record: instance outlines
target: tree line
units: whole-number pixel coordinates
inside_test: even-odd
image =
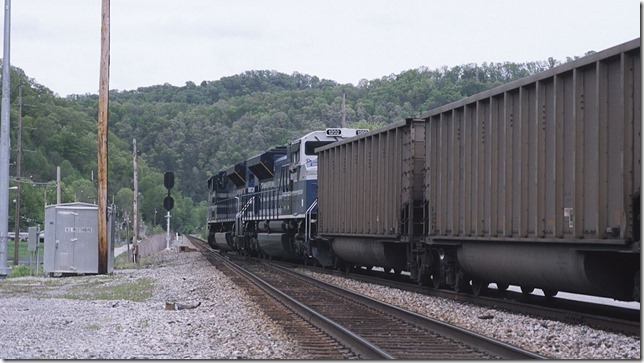
[[[470,64],[432,69],[421,67],[371,80],[364,79],[354,86],[299,73],[287,74],[266,70],[249,71],[215,81],[188,82],[182,87],[166,84],[129,90],[111,90],[109,96],[109,122],[108,197],[117,207],[117,225],[122,226],[127,217],[131,220],[133,192],[132,139],[136,139],[139,153],[139,209],[143,222],[150,229],[157,225],[158,232],[165,226],[163,200],[167,192],[163,185],[163,172],[174,171],[176,179],[173,195],[176,204],[172,212],[172,228],[180,233],[198,233],[204,230],[207,212],[207,178],[232,164],[289,141],[310,131],[340,126],[344,113],[347,126],[374,129],[509,82],[543,71],[561,63],[551,58],[545,61],[521,63],[498,63]],[[15,161],[17,131],[15,126],[18,115],[17,88],[23,86],[21,209],[22,227],[44,222],[44,204],[55,204],[56,167],[61,166],[62,184],[62,202],[96,202],[96,183],[93,176],[97,169],[96,148],[98,95],[90,94],[61,97],[29,77],[20,68],[12,68],[11,91],[11,160]],[[15,175],[15,165],[10,172]]]

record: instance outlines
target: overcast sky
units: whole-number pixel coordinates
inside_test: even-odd
[[[251,70],[273,70],[289,74],[296,72],[356,85],[362,79],[370,80],[424,66],[432,69],[469,63],[546,60],[550,56],[562,61],[568,56],[581,56],[589,50],[599,51],[640,37],[640,0],[465,0],[124,0],[111,0],[111,44],[110,89],[127,90],[166,83],[182,87],[188,80],[198,84],[205,80],[212,81]],[[60,95],[98,93],[100,56],[101,0],[13,0],[11,6],[11,64],[24,70],[28,76]]]

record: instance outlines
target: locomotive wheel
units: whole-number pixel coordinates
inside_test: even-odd
[[[557,295],[558,293],[558,291],[557,290],[547,289],[543,289],[543,294],[544,292],[545,297],[550,298],[551,298]]]
[[[527,295],[532,293],[534,291],[534,287],[531,287],[521,286],[521,289],[522,293]]]
[[[498,291],[502,292],[506,291],[509,287],[509,284],[503,283],[496,282],[498,283],[496,283]]]
[[[487,290],[487,287],[488,283],[480,281],[481,280],[472,280],[472,291],[475,296],[479,296]]]

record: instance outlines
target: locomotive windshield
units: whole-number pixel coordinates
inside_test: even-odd
[[[309,141],[305,142],[305,154],[308,155],[315,155],[315,151],[314,153],[315,148],[318,148],[335,142],[338,140],[334,140],[330,141]]]

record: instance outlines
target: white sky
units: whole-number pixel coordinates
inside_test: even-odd
[[[182,87],[188,80],[198,84],[205,80],[212,81],[251,70],[274,70],[288,74],[296,72],[356,85],[362,79],[370,80],[424,66],[432,69],[469,63],[542,61],[551,56],[560,60],[592,50],[599,51],[640,37],[640,1],[636,0],[357,0],[111,0],[111,46],[110,89],[127,90],[166,83]],[[60,95],[98,93],[100,56],[101,0],[13,0],[11,4],[11,64],[24,70],[28,76]]]

